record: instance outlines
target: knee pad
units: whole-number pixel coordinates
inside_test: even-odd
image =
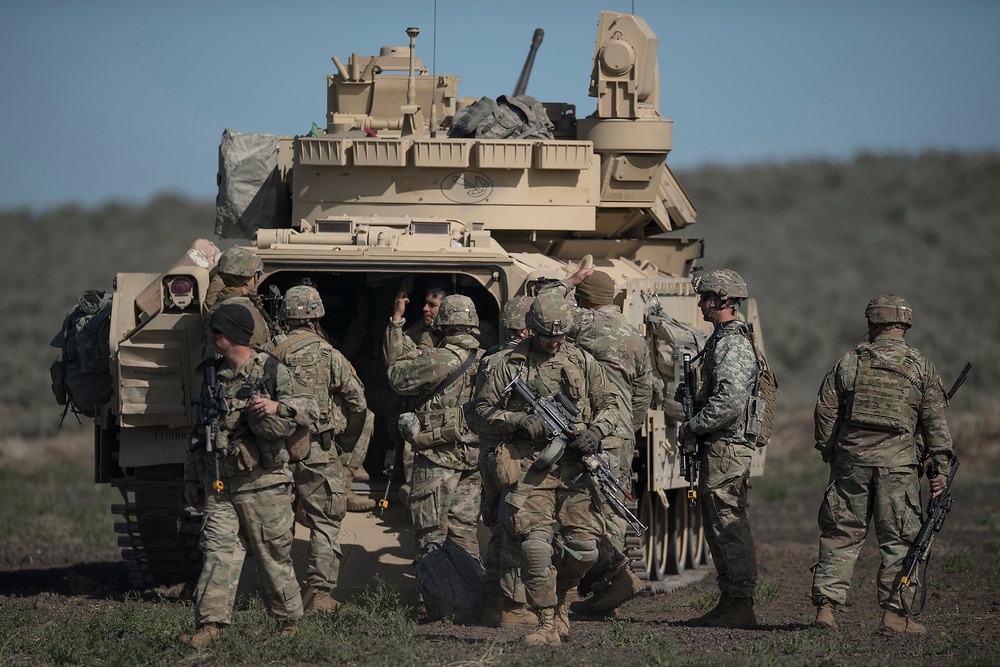
[[[533,532],[525,536],[521,543],[522,564],[529,575],[540,576],[544,575],[552,564],[552,557],[551,536],[545,533]]]

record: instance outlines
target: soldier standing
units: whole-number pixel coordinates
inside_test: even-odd
[[[336,586],[343,557],[339,541],[342,521],[346,512],[346,490],[343,467],[336,447],[345,436],[356,442],[365,425],[367,409],[363,385],[346,358],[319,335],[316,324],[326,311],[318,292],[312,286],[295,286],[286,291],[282,308],[289,335],[275,347],[274,355],[290,369],[297,391],[313,396],[319,408],[318,420],[307,427],[300,427],[289,439],[301,445],[288,447],[293,458],[290,464],[297,497],[310,532],[308,569],[305,583],[309,586],[305,601],[307,610],[334,610],[339,604],[330,596]]]
[[[610,455],[625,489],[630,485],[635,443],[635,432],[644,425],[652,398],[652,369],[647,341],[614,303],[615,281],[605,272],[586,268],[561,281],[549,283],[540,288],[539,294],[552,292],[566,297],[574,290],[578,307],[574,313],[574,324],[567,335],[575,344],[593,355],[602,366],[618,404],[619,422],[614,432],[602,441],[602,449]],[[588,614],[606,614],[637,595],[644,589],[644,584],[631,570],[625,543],[627,522],[613,511],[606,514],[607,530],[602,540],[598,561],[584,579],[593,592],[587,599],[572,605],[573,611]]]
[[[467,426],[462,406],[471,399],[475,381],[478,341],[471,333],[479,324],[473,300],[463,295],[451,295],[443,298],[434,324],[441,338],[436,347],[412,349],[389,367],[388,377],[391,388],[401,395],[415,397],[417,405],[408,439],[414,451],[409,507],[419,554],[429,543],[450,539],[480,561],[477,533],[481,483],[478,468],[479,439]]]
[[[490,432],[504,434],[504,447],[510,446],[521,467],[520,481],[504,494],[505,527],[521,545],[522,574],[528,603],[539,611],[540,627],[524,639],[530,645],[557,645],[570,633],[566,597],[598,558],[598,544],[606,527],[602,513],[595,505],[581,459],[584,454],[598,454],[601,441],[615,429],[618,417],[615,400],[607,389],[603,371],[594,357],[565,339],[573,321],[572,304],[555,295],[538,296],[530,307],[526,322],[534,335],[521,343],[490,373],[476,400],[477,423]],[[514,378],[519,376],[539,399],[563,393],[579,411],[572,425],[578,435],[561,458],[540,470],[532,466],[548,442],[544,419],[530,411],[530,405],[518,393],[505,391]],[[563,548],[558,568],[554,565],[553,541],[557,523]]]
[[[691,420],[681,424],[678,433],[679,442],[697,438],[700,443],[700,461],[699,498],[705,534],[716,567],[720,598],[717,606],[705,614],[691,620],[690,624],[717,627],[755,627],[757,623],[753,605],[757,576],[756,551],[746,510],[751,460],[755,445],[746,438],[746,412],[752,389],[757,379],[758,368],[755,350],[747,335],[745,325],[738,317],[738,309],[748,294],[747,286],[740,274],[728,269],[716,269],[692,280],[695,290],[700,296],[699,307],[705,320],[714,324],[715,328],[704,349],[700,383],[695,394],[695,412]]]
[[[217,640],[221,628],[229,625],[247,547],[253,555],[265,607],[282,621],[282,636],[294,634],[296,621],[304,612],[291,558],[294,521],[291,500],[292,481],[284,439],[300,424],[308,423],[316,418],[316,407],[311,398],[293,396],[291,373],[269,354],[249,348],[254,322],[246,307],[235,304],[223,304],[207,319],[211,343],[222,358],[203,361],[214,369],[227,411],[221,414],[217,441],[212,444],[218,456],[219,479],[215,479],[215,462],[208,457],[204,448],[189,450],[185,463],[184,501],[193,506],[197,504],[199,485],[205,487],[205,511],[201,540],[204,562],[195,593],[196,634],[181,638],[199,648]]]
[[[874,298],[865,309],[869,340],[843,356],[826,376],[820,388],[815,409],[816,448],[831,467],[829,485],[819,512],[820,539],[819,560],[815,567],[811,598],[818,609],[815,625],[836,628],[835,607],[845,604],[853,570],[869,527],[873,520],[881,556],[877,588],[878,601],[883,610],[881,630],[892,632],[925,633],[925,627],[906,615],[913,593],[893,595],[893,586],[909,548],[920,529],[919,479],[922,466],[934,497],[944,491],[953,456],[952,442],[944,413],[947,402],[941,380],[932,362],[906,343],[903,337],[912,324],[912,310],[905,300],[892,293]]]
[[[503,437],[490,434],[476,424],[476,430],[480,437],[480,454],[479,465],[482,482],[481,514],[484,522],[490,529],[490,537],[485,554],[484,607],[481,623],[486,626],[507,628],[538,625],[538,618],[527,605],[523,582],[520,575],[520,543],[506,531],[500,517],[500,504],[503,491],[518,481],[513,474],[509,476],[498,470],[498,448]],[[496,366],[504,361],[514,348],[531,334],[526,324],[526,316],[534,297],[513,296],[505,305],[501,313],[501,324],[505,340],[504,345],[489,349],[480,361],[476,379],[476,396]],[[516,477],[520,476],[520,467],[517,463]]]

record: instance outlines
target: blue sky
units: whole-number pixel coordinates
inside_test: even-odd
[[[634,12],[644,17],[659,38],[662,114],[674,120],[674,150],[667,161],[680,170],[709,162],[729,164],[814,157],[848,158],[861,150],[915,152],[925,149],[1000,150],[1000,3],[993,0],[842,0],[838,2],[801,0],[506,0],[502,2],[443,0],[435,0],[384,0],[364,4],[339,0],[284,2],[219,0],[127,1],[11,0],[0,7],[0,83],[2,90],[0,209],[26,206],[36,211],[71,202],[91,206],[113,201],[141,203],[162,191],[209,199],[214,197],[218,142],[223,129],[298,135],[325,121],[325,75],[335,70],[330,56],[373,55],[384,44],[406,45],[405,27],[421,27],[417,53],[440,74],[461,74],[460,95],[496,97],[513,89],[536,26],[546,31],[527,92],[543,100],[575,102],[582,117],[594,108],[587,91],[599,10]]]

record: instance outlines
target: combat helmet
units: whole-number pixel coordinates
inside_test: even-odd
[[[221,255],[217,264],[219,273],[228,275],[244,277],[252,277],[263,271],[263,263],[260,257],[250,249],[234,246],[224,251]]]
[[[303,285],[288,288],[283,301],[283,312],[285,320],[309,320],[321,318],[325,315],[325,307],[318,292],[314,287]]]
[[[511,298],[505,305],[501,312],[501,328],[504,330],[510,330],[519,331],[527,326],[526,321],[526,316],[535,297],[519,295]]]
[[[435,329],[447,326],[459,326],[478,327],[479,321],[473,300],[464,295],[449,295],[442,298],[434,323]]]
[[[866,307],[865,316],[870,325],[891,324],[898,324],[908,328],[912,326],[912,309],[905,299],[895,294],[884,294],[873,299]]]
[[[544,293],[533,300],[526,316],[526,326],[537,334],[544,336],[557,336],[566,335],[571,329],[573,322],[573,305],[565,299],[557,295]]]
[[[742,276],[732,269],[715,269],[699,275],[696,272],[692,279],[692,283],[696,292],[700,294],[713,293],[724,299],[730,298],[745,299],[749,297],[747,285]]]

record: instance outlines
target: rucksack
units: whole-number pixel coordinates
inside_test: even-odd
[[[112,294],[104,291],[90,290],[84,292],[79,301],[67,315],[60,330],[49,344],[63,351],[50,368],[52,390],[58,404],[64,406],[63,419],[69,410],[92,418],[96,416],[102,405],[111,397],[113,390],[113,380],[110,367],[110,324],[112,304]]]
[[[443,543],[428,543],[416,563],[416,584],[427,612],[427,620],[434,621],[450,618],[457,623],[477,623],[482,613],[483,605],[483,583],[486,575],[483,566],[458,544],[446,539]]]
[[[529,95],[513,96],[500,95],[495,101],[488,97],[483,97],[455,114],[448,137],[473,137],[483,139],[553,139],[553,126],[542,104]]]
[[[762,351],[756,341],[752,324],[747,324],[742,329],[742,333],[750,342],[756,355],[758,370],[757,380],[752,390],[747,410],[747,426],[746,430],[747,438],[756,444],[758,448],[764,447],[767,443],[773,430],[778,392],[778,385],[776,377]]]

